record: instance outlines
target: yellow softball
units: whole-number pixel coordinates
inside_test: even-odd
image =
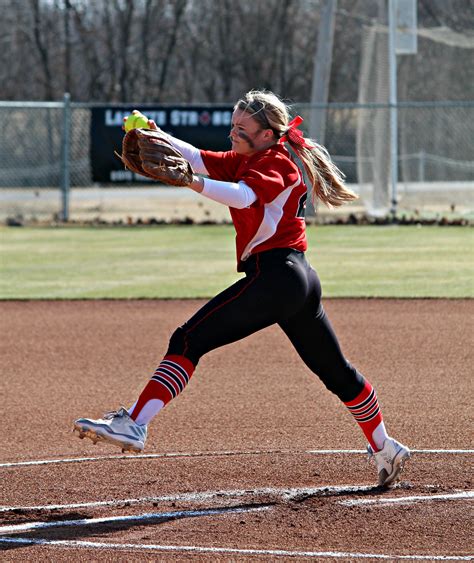
[[[142,128],[149,129],[148,122],[148,118],[144,115],[138,112],[132,114],[127,117],[124,123],[124,128],[126,132],[128,132],[133,129]]]

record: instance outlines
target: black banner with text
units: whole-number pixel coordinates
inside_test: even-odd
[[[201,149],[224,151],[230,149],[229,135],[233,108],[229,106],[212,108],[199,106],[175,107],[165,107],[135,106],[130,108],[109,106],[92,107],[91,126],[91,154],[92,178],[94,182],[103,183],[146,182],[151,181],[144,177],[136,175],[124,168],[114,151],[121,153],[121,146],[124,133],[122,129],[123,119],[135,109],[139,110],[166,132]]]

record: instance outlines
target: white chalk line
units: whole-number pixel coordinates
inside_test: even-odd
[[[474,499],[474,491],[465,491],[461,492],[448,494],[420,495],[401,497],[382,498],[372,499],[355,499],[338,501],[337,503],[345,506],[368,505],[377,505],[384,506],[398,504],[408,504],[416,502],[460,500],[469,499]]]
[[[303,551],[276,549],[246,549],[181,545],[134,544],[126,543],[114,543],[68,540],[53,540],[26,538],[0,538],[0,543],[10,544],[36,545],[75,548],[122,550],[144,550],[166,552],[187,552],[202,553],[269,556],[280,557],[334,558],[341,559],[363,559],[402,560],[452,561],[470,561],[474,559],[472,555],[463,556],[451,555],[394,555],[352,552]]]
[[[122,544],[64,540],[54,540],[23,538],[0,538],[0,543],[19,543],[23,544],[104,549],[135,549],[165,551],[182,551],[206,553],[232,553],[246,555],[265,555],[297,557],[355,558],[425,560],[473,560],[474,556],[408,555],[393,555],[365,553],[301,551],[227,548],[188,546],[172,546],[149,544]],[[334,493],[354,492],[373,489],[373,486],[341,486],[339,487],[327,487],[288,489],[265,488],[250,490],[218,491],[209,491],[201,493],[186,493],[179,495],[81,503],[23,507],[0,507],[0,512],[19,510],[47,510],[109,506],[124,504],[137,504],[149,502],[184,501],[199,501],[218,497],[242,496],[252,494],[276,494],[288,499],[295,496],[317,494],[323,491],[329,494]],[[0,468],[71,463],[81,463],[120,459],[146,459],[192,457],[205,457],[302,453],[316,455],[355,454],[366,454],[366,450],[333,449],[331,450],[307,450],[303,451],[287,450],[224,451],[207,452],[150,454],[71,458],[1,463]],[[70,522],[74,525],[84,525],[103,522],[152,519],[177,518],[268,509],[268,506],[254,508],[231,507],[192,511],[183,511],[168,513],[149,513],[144,515],[94,519],[56,522],[30,523],[12,526],[17,532],[21,530],[17,526],[29,529],[37,529],[42,523],[44,527],[64,525]],[[444,500],[458,498],[471,498],[472,494],[456,493],[452,495],[425,495],[417,497],[401,497],[390,499],[360,499],[359,503],[384,504],[417,500]],[[474,449],[414,449],[411,453],[424,454],[474,454]],[[0,528],[0,533],[6,533],[11,526]],[[358,501],[342,501],[341,504],[357,503]]]
[[[28,506],[0,506],[0,513],[33,510],[42,511],[65,510],[84,508],[92,508],[123,505],[135,505],[156,502],[201,502],[219,498],[236,498],[261,496],[265,495],[285,500],[291,500],[303,495],[312,495],[329,496],[333,494],[342,494],[375,490],[377,487],[370,485],[342,485],[338,486],[328,486],[297,488],[281,488],[267,487],[251,489],[206,491],[190,493],[181,493],[170,495],[122,499],[117,499],[106,501],[86,502],[82,503]]]
[[[255,451],[221,451],[199,452],[183,452],[156,454],[135,454],[113,455],[93,457],[70,458],[46,460],[36,460],[15,462],[1,463],[0,468],[7,467],[16,467],[36,465],[42,465],[68,463],[79,463],[126,459],[127,460],[158,459],[174,458],[207,457],[244,456],[274,454],[282,454],[284,455],[302,453],[308,453],[315,454],[316,450],[309,451],[279,450],[257,450]],[[335,453],[367,453],[363,450],[321,450],[322,454]]]
[[[374,559],[393,560],[399,559],[416,560],[473,560],[472,556],[406,555],[394,555],[363,553],[274,550],[225,548],[189,546],[168,546],[149,544],[123,544],[21,538],[0,538],[0,543],[14,543],[26,545],[47,545],[70,548],[85,548],[129,550],[139,550],[210,553],[290,557]],[[308,488],[261,488],[250,490],[205,491],[198,493],[187,493],[157,497],[144,497],[140,499],[128,499],[90,503],[80,503],[64,505],[50,505],[34,507],[3,507],[2,511],[20,509],[36,509],[53,510],[58,507],[64,509],[123,504],[134,504],[164,501],[199,501],[227,497],[239,497],[258,494],[267,495],[276,495],[284,499],[291,499],[301,495],[322,494],[340,494],[372,490],[373,486],[355,486],[349,485]],[[205,516],[217,514],[245,512],[270,509],[270,504],[259,507],[233,507],[160,513],[151,513],[133,516],[124,516],[53,522],[36,522],[0,527],[0,534],[8,534],[61,526],[81,526],[104,523],[153,520]]]
[[[55,464],[98,462],[113,460],[120,460],[124,459],[128,460],[159,459],[174,458],[236,456],[278,454],[286,455],[303,454],[317,455],[358,454],[367,454],[366,450],[346,449],[322,450],[266,450],[244,451],[229,451],[195,452],[190,453],[182,452],[157,454],[117,455],[113,455],[93,457],[64,458],[60,459],[36,460],[0,463],[0,468],[35,466]],[[412,454],[428,454],[453,455],[474,454],[474,449],[411,449]]]
[[[206,491],[191,493],[180,493],[168,495],[118,499],[77,503],[21,506],[0,506],[0,513],[27,511],[55,511],[76,509],[121,506],[129,506],[163,502],[203,502],[216,499],[240,499],[244,497],[252,497],[265,496],[276,499],[287,501],[304,496],[318,495],[320,498],[325,496],[340,495],[378,490],[378,487],[370,485],[341,485],[337,486],[303,487],[299,488],[281,488],[267,487],[251,489]],[[474,498],[474,491],[463,491],[455,493],[424,495],[417,495],[401,497],[388,497],[364,499],[354,499],[337,501],[339,505],[350,506],[371,504],[380,505],[405,504],[415,502],[453,500],[462,500]],[[394,486],[391,491],[396,490],[400,486]],[[424,487],[429,489],[433,487],[428,485]]]
[[[89,525],[116,523],[133,521],[134,522],[147,521],[151,520],[155,521],[159,520],[176,519],[233,513],[253,512],[270,509],[269,505],[254,507],[227,507],[211,509],[195,510],[178,511],[159,513],[148,513],[137,515],[118,516],[108,517],[57,521],[37,522],[0,526],[0,535],[59,527],[91,526]]]

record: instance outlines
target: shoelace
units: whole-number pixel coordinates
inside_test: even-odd
[[[110,411],[104,414],[103,417],[104,420],[110,420],[114,418],[121,418],[128,414],[126,410],[123,408],[118,411]],[[147,426],[145,425],[138,425],[135,423],[137,428],[138,428],[147,435],[146,434]]]
[[[123,416],[123,412],[115,411],[110,411],[105,414],[104,414],[103,418],[106,420],[109,420],[117,417],[121,417]]]

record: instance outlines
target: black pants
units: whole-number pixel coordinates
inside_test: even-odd
[[[172,335],[167,353],[185,355],[195,366],[204,354],[221,346],[234,342],[276,323],[282,328],[305,363],[322,381],[328,389],[345,402],[355,399],[364,387],[364,378],[343,356],[339,344],[321,303],[321,286],[318,276],[306,260],[304,253],[290,249],[275,249],[251,256],[244,264],[246,276],[216,296],[204,306]]]

